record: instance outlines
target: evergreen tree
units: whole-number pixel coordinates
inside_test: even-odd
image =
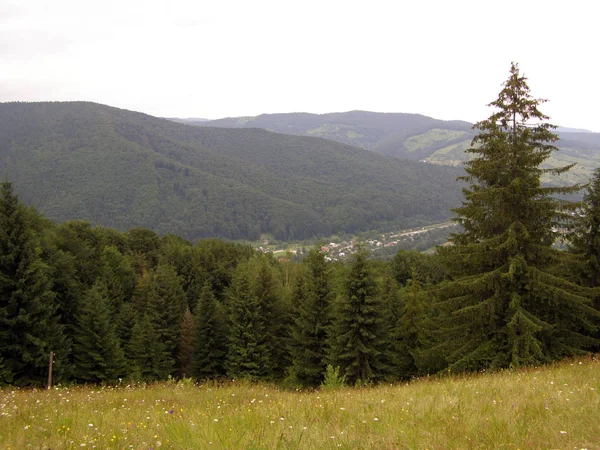
[[[479,131],[469,151],[475,157],[465,164],[467,175],[461,178],[471,185],[463,190],[465,197],[462,207],[454,210],[464,231],[452,236],[454,246],[440,250],[455,280],[440,287],[437,306],[446,313],[442,325],[445,331],[443,343],[435,351],[446,353],[451,370],[465,370],[533,364],[579,353],[594,342],[590,338],[592,309],[584,289],[550,273],[549,269],[556,261],[559,255],[551,248],[555,239],[552,226],[566,226],[570,205],[556,200],[553,196],[577,191],[578,186],[558,188],[540,186],[540,176],[545,173],[561,174],[572,166],[544,170],[540,166],[556,148],[551,144],[558,139],[538,107],[544,101],[532,98],[525,77],[521,76],[517,64],[512,64],[508,79],[496,100],[489,105],[498,109],[490,118],[474,125]]]
[[[572,242],[572,251],[583,255],[584,266],[580,268],[579,273],[580,282],[586,286],[592,287],[596,287],[600,286],[600,167],[594,171],[593,176],[586,190],[581,207],[580,215],[572,234],[571,238]],[[596,305],[597,309],[600,305]]]
[[[413,277],[402,290],[400,294],[402,301],[402,307],[399,319],[393,333],[394,341],[396,345],[394,354],[395,358],[394,362],[395,368],[399,377],[404,379],[419,375],[419,353],[424,346],[425,336],[424,337],[426,314],[425,308],[426,298],[426,292],[414,273]]]
[[[574,231],[571,236],[572,242],[571,251],[575,253],[578,257],[576,262],[569,261],[571,270],[575,268],[576,276],[579,282],[583,285],[594,289],[594,306],[596,311],[600,311],[600,294],[597,290],[600,286],[600,168],[595,170],[585,193],[580,213]],[[596,317],[596,330],[595,337],[600,339],[600,318]],[[597,352],[600,348],[600,341],[594,345],[593,350]]]
[[[59,321],[50,270],[40,257],[41,250],[39,240],[32,227],[31,217],[32,213],[25,208],[14,193],[10,183],[5,182],[0,185],[0,355],[4,368],[1,372],[0,384],[8,383],[24,385],[29,384],[40,384],[46,381],[49,352],[54,351],[56,355],[56,370],[59,375],[68,350],[62,326]]]
[[[220,303],[215,298],[210,283],[206,282],[202,289],[201,294],[196,307],[194,347],[191,365],[191,369],[193,376],[200,380],[205,379],[224,377],[225,373],[225,366],[227,354],[227,332],[224,312]]]
[[[135,288],[136,282],[135,272],[127,258],[121,254],[115,246],[105,246],[100,255],[102,267],[100,271],[99,278],[104,287],[106,296],[109,302],[113,319],[117,318],[120,310],[125,302],[130,302]]]
[[[77,315],[77,331],[74,337],[74,366],[73,375],[76,379],[88,382],[95,382],[114,381],[125,374],[125,361],[123,352],[116,334],[115,324],[111,316],[110,306],[99,285],[94,285],[81,300]]]
[[[227,371],[230,376],[236,378],[244,378],[252,380],[265,379],[269,378],[271,374],[269,370],[271,362],[269,348],[267,344],[267,328],[261,307],[251,283],[248,263],[241,263],[237,269],[229,293],[228,305],[230,325],[229,330],[229,348],[227,364]]]
[[[386,368],[383,363],[384,357],[385,343],[387,338],[384,318],[385,308],[377,292],[377,287],[366,256],[366,252],[362,250],[353,255],[349,272],[344,284],[343,290],[337,304],[332,347],[332,360],[335,366],[339,366],[347,381],[352,384],[364,384],[380,378],[386,374]]]
[[[188,308],[184,314],[182,322],[180,340],[178,355],[179,370],[182,377],[189,377],[191,373],[191,366],[193,358],[194,346],[194,319],[192,314]]]
[[[329,331],[331,324],[331,315],[332,291],[329,272],[324,254],[313,248],[303,262],[292,294],[292,303],[294,318],[291,335],[292,339],[291,351],[292,355],[292,376],[300,383],[307,386],[316,386],[322,383],[325,372],[329,350]]]
[[[269,358],[268,369],[271,379],[282,379],[289,364],[289,355],[286,345],[289,333],[288,322],[288,310],[282,299],[280,287],[277,283],[273,269],[267,256],[262,255],[250,261],[254,272],[252,280],[253,290],[257,300],[260,313],[265,326],[265,345]]]
[[[166,352],[170,355],[171,365],[170,375],[177,375],[177,369],[176,362],[178,358],[179,339],[181,332],[181,326],[187,303],[185,295],[175,271],[170,265],[159,264],[154,272],[150,286],[148,308],[147,312],[160,341],[164,347]]]
[[[173,362],[170,354],[166,349],[164,344],[160,339],[159,334],[156,330],[147,312],[137,317],[131,333],[131,338],[126,347],[129,364],[129,376],[135,379],[146,381],[164,380],[170,375],[173,368]]]

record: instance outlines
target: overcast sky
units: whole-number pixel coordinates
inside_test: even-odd
[[[600,5],[599,1],[513,0],[494,1],[436,0],[391,1],[283,0],[167,0],[0,0],[0,101],[88,100],[158,116],[216,118],[280,112],[307,112],[320,113],[354,110],[419,113],[442,119],[482,120],[492,112],[485,105],[494,99],[507,76],[511,61],[519,62],[534,96],[551,100],[543,108],[555,124],[600,131],[600,59],[598,55]]]

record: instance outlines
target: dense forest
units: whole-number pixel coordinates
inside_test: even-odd
[[[341,232],[352,233],[377,229],[402,228],[446,220],[450,215],[449,209],[460,204],[460,187],[454,181],[461,171],[387,157],[335,142],[317,138],[284,135],[257,129],[240,130],[195,127],[92,103],[72,102],[68,103],[0,103],[0,178],[13,182],[15,190],[27,204],[35,206],[47,217],[58,222],[79,219],[124,231],[134,227],[148,228],[162,234],[171,233],[190,239],[217,237],[228,239],[258,239],[261,234],[270,233],[280,240],[304,239]]]
[[[544,174],[567,172],[571,167],[543,168],[542,164],[555,150],[556,135],[539,107],[543,101],[531,97],[526,81],[514,63],[490,117],[476,125],[477,133],[463,180],[467,185],[461,207],[453,209],[462,231],[453,234],[451,244],[430,255],[401,250],[388,262],[373,260],[360,246],[347,263],[329,262],[317,247],[299,262],[258,252],[247,246],[216,240],[188,241],[171,234],[162,236],[142,227],[123,232],[78,221],[55,224],[21,201],[8,181],[0,189],[0,384],[41,385],[46,381],[49,353],[54,351],[54,380],[98,383],[127,379],[149,381],[188,376],[199,380],[228,378],[275,381],[290,386],[311,387],[326,383],[361,385],[383,381],[406,380],[426,374],[473,371],[540,364],[600,350],[600,265],[600,169],[595,172],[580,203],[561,200],[582,186],[546,187],[539,181]],[[558,239],[568,250],[556,249]]]

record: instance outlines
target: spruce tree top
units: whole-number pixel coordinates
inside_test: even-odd
[[[539,167],[557,148],[553,145],[559,138],[552,130],[557,127],[546,122],[549,118],[538,109],[546,100],[531,97],[526,77],[521,75],[518,64],[512,62],[509,78],[505,81],[497,99],[488,105],[497,109],[488,119],[476,123],[474,129],[481,131],[473,140],[471,148],[466,151],[475,154],[474,158],[465,164],[467,175],[459,178],[470,184],[469,188],[463,189],[466,198],[462,207],[453,210],[460,217],[456,220],[464,227],[464,233],[453,236],[455,244],[471,244],[481,242],[507,232],[512,227],[521,226],[535,243],[544,246],[551,245],[555,237],[550,226],[565,219],[564,209],[569,207],[553,197],[557,194],[565,194],[579,190],[580,186],[560,187],[541,187],[540,178],[544,173],[559,174],[571,169],[572,165],[556,168],[545,168]]]

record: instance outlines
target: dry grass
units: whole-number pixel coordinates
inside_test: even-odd
[[[489,374],[421,380],[404,385],[308,392],[283,391],[271,386],[232,382],[219,386],[213,384],[165,383],[145,386],[91,387],[59,387],[49,391],[9,389],[0,390],[0,449],[63,449],[86,448],[109,449],[203,449],[216,448],[239,449],[501,449],[600,449],[600,362],[590,359],[582,359],[547,367]]]

